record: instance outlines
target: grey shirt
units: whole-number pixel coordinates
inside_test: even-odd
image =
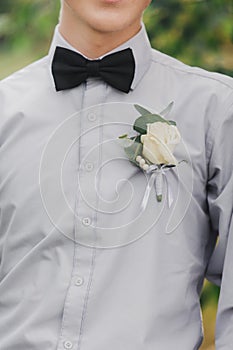
[[[149,350],[153,349],[166,350],[197,350],[202,342],[203,330],[199,298],[205,275],[221,287],[216,332],[216,350],[233,350],[233,240],[232,217],[233,191],[233,80],[228,77],[188,66],[151,48],[143,25],[141,30],[137,35],[114,51],[129,47],[133,50],[136,63],[135,77],[129,94],[122,93],[94,78],[71,90],[56,92],[51,72],[51,63],[56,45],[73,49],[61,36],[56,28],[49,55],[2,81],[0,85],[0,350],[60,350],[64,349],[87,350]],[[186,161],[164,175],[163,201],[158,203],[152,187],[146,208],[142,210],[141,206],[148,183],[147,175],[127,159],[118,136],[132,133],[132,126],[138,115],[133,104],[139,104],[153,112],[161,112],[173,100],[174,104],[168,118],[176,121],[183,142],[175,149],[176,159]],[[169,193],[174,200],[169,204]],[[218,245],[214,246],[219,235]]]

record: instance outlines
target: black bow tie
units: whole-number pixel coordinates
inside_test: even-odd
[[[134,77],[135,67],[135,62],[133,54],[130,48],[110,54],[99,60],[89,60],[77,53],[68,49],[60,47],[56,47],[55,53],[53,58],[52,67],[52,72],[57,92],[58,91],[74,88],[84,82],[89,77],[100,77],[107,83],[113,87],[123,92],[128,93],[130,89]]]

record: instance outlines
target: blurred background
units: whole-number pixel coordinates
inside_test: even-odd
[[[145,13],[144,19],[150,38],[153,47],[161,51],[177,58],[190,65],[200,66],[205,69],[233,76],[233,0],[154,0],[151,5]],[[41,57],[47,53],[53,32],[54,27],[58,20],[60,0],[6,0],[0,2],[0,79]],[[214,350],[214,334],[216,311],[219,293],[219,288],[206,281],[200,299],[202,308],[205,337],[201,350]]]

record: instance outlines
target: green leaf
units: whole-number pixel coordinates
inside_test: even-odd
[[[139,136],[134,137],[136,136],[131,137],[130,139],[135,141],[136,142],[141,143],[141,135],[137,135]]]
[[[151,114],[151,112],[139,105],[135,104],[134,106],[139,113],[143,116],[144,115]]]
[[[141,143],[137,142],[134,142],[131,146],[127,147],[124,148],[127,156],[128,156],[129,160],[135,164],[138,165],[136,161],[136,157],[139,155],[141,155],[142,151],[142,147],[143,147]]]
[[[141,115],[141,117],[137,118],[135,122],[133,127],[134,129],[135,130],[141,134],[146,134],[147,130],[147,124],[153,123],[156,122],[161,122],[176,126],[176,122],[172,120],[167,120],[163,118],[163,117],[169,113],[173,106],[174,102],[173,101],[159,114],[154,114],[150,112],[141,106],[136,104],[134,106]]]
[[[142,116],[136,119],[135,123],[134,124],[133,129],[140,133],[141,134],[146,134],[147,130],[147,124],[148,124],[156,122],[163,122],[169,124],[170,124],[169,121],[166,120],[159,115],[155,114],[149,114]]]
[[[173,101],[159,114],[163,117],[165,117],[171,110],[174,104],[174,101]]]
[[[168,121],[170,125],[172,125],[176,126],[177,125],[175,121],[171,120]]]
[[[117,138],[122,139],[127,138],[128,134],[124,134],[120,136]]]

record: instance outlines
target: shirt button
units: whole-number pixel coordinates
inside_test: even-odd
[[[87,162],[85,165],[85,169],[90,172],[93,170],[94,166],[94,164],[90,162]]]
[[[77,278],[75,282],[76,287],[77,286],[81,286],[84,282],[84,279],[81,277],[77,277]]]
[[[64,344],[64,348],[67,349],[72,349],[73,347],[73,345],[71,341],[65,341]]]
[[[89,226],[91,223],[91,219],[88,217],[84,218],[83,218],[82,222],[84,226]]]
[[[89,121],[94,122],[97,118],[96,114],[92,112],[87,115],[89,116],[87,116]]]

